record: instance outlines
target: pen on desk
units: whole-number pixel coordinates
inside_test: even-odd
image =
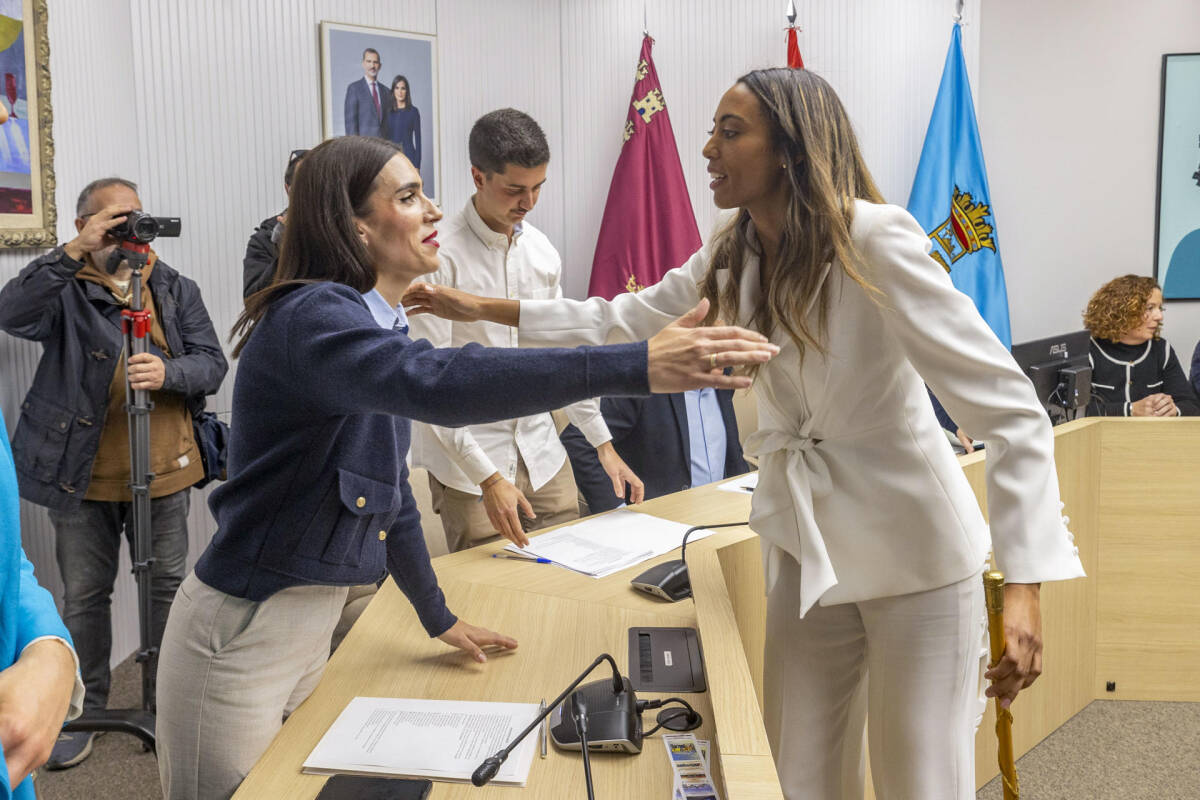
[[[497,558],[525,561],[542,564],[547,564],[554,563],[549,559],[539,557],[515,555],[516,554],[495,553],[490,557]]]
[[[753,493],[756,489],[754,487],[746,486],[739,487],[745,491]]]
[[[540,745],[540,757],[544,760],[547,756],[547,728],[549,723],[548,718],[543,718],[539,733]],[[539,713],[544,713],[546,709],[546,702],[542,697],[539,709]]]

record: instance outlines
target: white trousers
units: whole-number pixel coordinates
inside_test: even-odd
[[[178,590],[164,634],[158,669],[156,736],[159,769],[165,800],[222,800],[230,797],[281,728],[283,718],[301,704],[316,687],[329,655],[330,638],[345,603],[347,586],[299,586],[285,589],[260,602],[231,596],[206,585],[190,572]]]
[[[986,704],[982,674],[987,662],[987,626],[981,577],[977,576],[935,590],[856,603],[813,607],[803,619],[798,618],[800,565],[784,555],[779,578],[768,597],[764,679],[764,717],[782,787],[788,800],[862,800],[864,793],[863,728],[866,723],[874,788],[878,800],[972,800],[975,796],[974,738]]]

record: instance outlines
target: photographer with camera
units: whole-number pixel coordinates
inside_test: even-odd
[[[43,353],[32,385],[24,401],[12,445],[22,498],[47,507],[56,533],[56,554],[64,586],[64,620],[76,646],[86,689],[85,712],[107,706],[111,641],[110,598],[116,575],[122,531],[132,544],[129,431],[126,410],[126,364],[121,314],[130,302],[130,270],[120,242],[178,235],[178,221],[142,214],[135,184],[117,177],[89,183],[78,196],[75,239],[34,260],[0,290],[0,328],[15,336],[43,343]],[[152,313],[148,352],[127,359],[131,388],[150,391],[151,536],[152,646],[158,647],[175,592],[185,574],[189,488],[205,476],[193,430],[193,415],[203,409],[204,396],[216,392],[228,366],[197,285],[151,254],[143,272],[142,303]],[[46,768],[72,767],[90,754],[92,733],[64,733]]]

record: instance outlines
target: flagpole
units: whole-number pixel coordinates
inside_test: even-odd
[[[961,25],[963,14],[964,0],[956,0],[956,10],[953,18],[956,25]]]

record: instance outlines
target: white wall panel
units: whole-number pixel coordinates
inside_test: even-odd
[[[471,125],[486,112],[509,106],[530,114],[545,131],[552,155],[546,183],[530,221],[560,247],[564,237],[564,211],[571,186],[565,178],[562,86],[560,72],[559,30],[560,0],[509,0],[499,3],[485,3],[478,0],[438,0],[439,61],[442,187],[440,202],[447,215],[459,211],[473,192],[467,145]]]
[[[1014,342],[1080,329],[1082,312],[1090,295],[1108,280],[1124,273],[1153,275],[1153,262],[1162,54],[1200,51],[1200,5],[1194,0],[1148,0],[1134,7],[1119,0],[1099,0],[1089,4],[1009,0],[988,4],[984,11],[981,123],[1009,292]],[[1187,370],[1192,351],[1200,337],[1200,302],[1167,303],[1165,333]]]
[[[778,0],[606,0],[602,2],[563,3],[563,93],[567,166],[571,201],[566,213],[565,282],[569,296],[584,296],[611,175],[615,165],[645,19],[655,43],[654,55],[702,238],[708,236],[718,218],[711,201],[705,160],[700,156],[718,99],[738,76],[752,69],[785,64],[785,3]],[[888,200],[906,203],[934,100],[951,31],[953,3],[946,0],[908,0],[899,4],[870,0],[819,0],[796,3],[801,49],[806,66],[829,80],[847,106],[867,161]],[[978,0],[969,0],[964,10],[964,46],[971,76],[978,72]]]

